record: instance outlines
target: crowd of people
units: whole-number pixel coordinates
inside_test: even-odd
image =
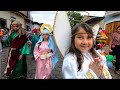
[[[36,68],[35,79],[54,79],[52,76],[55,66],[59,59],[58,56],[58,51],[52,36],[53,32],[46,28],[45,27],[42,31],[36,28],[35,27],[32,31],[32,36],[30,36],[26,30],[22,28],[22,24],[18,21],[14,21],[11,25],[11,29],[10,30],[6,29],[7,30],[0,29],[0,52],[2,52],[2,48],[9,47],[9,51],[5,69],[4,73],[7,77],[7,79],[27,79],[27,69],[26,56],[31,54],[33,58],[36,62]],[[102,48],[106,45],[106,41],[108,38],[106,35],[106,31],[101,28],[100,28],[97,37],[96,35],[96,39],[94,42],[94,35],[92,29],[89,25],[85,23],[83,23],[76,25],[73,29],[71,35],[71,44],[69,48],[69,52],[65,55],[62,66],[62,73],[63,79],[112,79],[112,77],[109,71],[109,69],[106,62],[106,57],[109,53],[105,53],[107,52]],[[119,71],[120,61],[120,56],[118,52],[120,51],[120,38],[120,27],[118,27],[116,32],[111,35],[109,52],[116,57],[115,69],[116,73],[120,75]]]

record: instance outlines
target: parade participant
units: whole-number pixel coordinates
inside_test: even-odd
[[[58,60],[58,56],[56,48],[53,40],[50,34],[50,31],[48,29],[44,29],[42,33],[41,31],[41,35],[39,40],[35,47],[34,52],[34,56],[37,63],[36,64],[36,73],[35,78],[38,79],[51,79],[52,77],[52,70],[54,70],[54,68]]]
[[[118,26],[116,30],[116,32],[112,33],[110,37],[110,49],[109,47],[110,54],[115,55],[116,59],[115,64],[115,73],[119,75],[120,75],[120,70],[119,72],[120,66],[120,26]]]
[[[75,26],[73,30],[72,29],[71,44],[68,54],[64,57],[62,68],[62,74],[64,79],[110,79],[112,78],[108,70],[108,68],[106,64],[106,57],[102,55],[94,49],[94,43],[93,32],[91,28],[88,24],[84,23],[82,23],[80,24]]]
[[[100,43],[101,43],[105,44],[108,38],[106,35],[106,30],[103,30],[100,26],[99,31],[96,37],[96,48],[97,50],[99,46],[97,45]]]
[[[9,45],[5,45],[8,44],[3,42],[8,38],[8,36],[9,28],[5,27],[7,28],[3,29],[4,31],[2,39],[2,47],[4,48],[8,46]]]
[[[104,49],[105,44],[101,43],[98,44],[99,48],[97,51],[102,55],[106,56],[108,54]]]
[[[31,49],[31,53],[34,58],[33,51],[35,46],[39,39],[39,32],[37,28],[34,28],[33,31],[33,37],[31,41],[32,42]]]
[[[1,29],[0,30],[0,52],[2,52],[2,45],[1,40],[2,42],[3,33]]]
[[[7,60],[6,68],[4,73],[5,73],[8,79],[25,79],[27,76],[27,70],[26,55],[30,54],[29,53],[28,45],[27,43],[28,39],[26,35],[26,31],[20,28],[20,22],[16,21],[14,21],[11,25],[12,30],[9,31],[8,35],[9,35],[6,41],[4,42],[8,43],[8,45],[10,48]]]

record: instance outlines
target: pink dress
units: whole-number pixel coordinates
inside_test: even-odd
[[[35,79],[50,79],[51,78],[52,66],[52,60],[51,62],[53,54],[48,46],[48,42],[43,41],[41,44],[42,45],[36,44],[34,51],[34,55],[36,62],[36,72]]]

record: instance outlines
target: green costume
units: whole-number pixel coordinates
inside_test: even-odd
[[[35,35],[33,37],[31,41],[32,41],[31,50],[31,54],[33,55],[34,48],[39,39],[38,33],[37,35],[35,32]]]
[[[27,55],[29,54],[29,49],[28,45],[27,40],[26,41],[23,45],[22,48],[19,49],[19,55],[17,56],[23,55],[23,59],[21,60],[17,59],[19,60],[16,60],[16,62],[13,68],[9,78],[12,79],[23,79],[27,77],[27,69],[26,56]],[[8,36],[8,38],[4,41],[5,45],[6,43],[9,47],[11,43],[18,35],[17,33],[13,32],[14,33],[10,33],[12,34]],[[11,56],[11,58],[15,58],[13,57]],[[15,41],[18,42],[20,41]],[[14,44],[16,44],[15,42]]]

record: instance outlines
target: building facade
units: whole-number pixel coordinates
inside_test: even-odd
[[[21,24],[22,22],[22,27],[26,29],[28,28],[26,27],[30,27],[30,23],[29,25],[30,19],[30,11],[0,11],[0,28],[2,28],[6,27],[10,29],[10,26],[12,22],[16,20],[20,22]]]
[[[106,30],[108,38],[107,43],[108,45],[110,42],[110,37],[111,33],[115,32],[117,27],[120,26],[120,11],[106,11],[104,21],[104,29]]]
[[[96,36],[99,30],[99,27],[104,28],[103,25],[104,27],[104,17],[100,17],[92,16],[87,16],[85,15],[82,20],[82,22],[84,22],[88,24],[92,27],[94,34],[94,38],[96,38]]]

